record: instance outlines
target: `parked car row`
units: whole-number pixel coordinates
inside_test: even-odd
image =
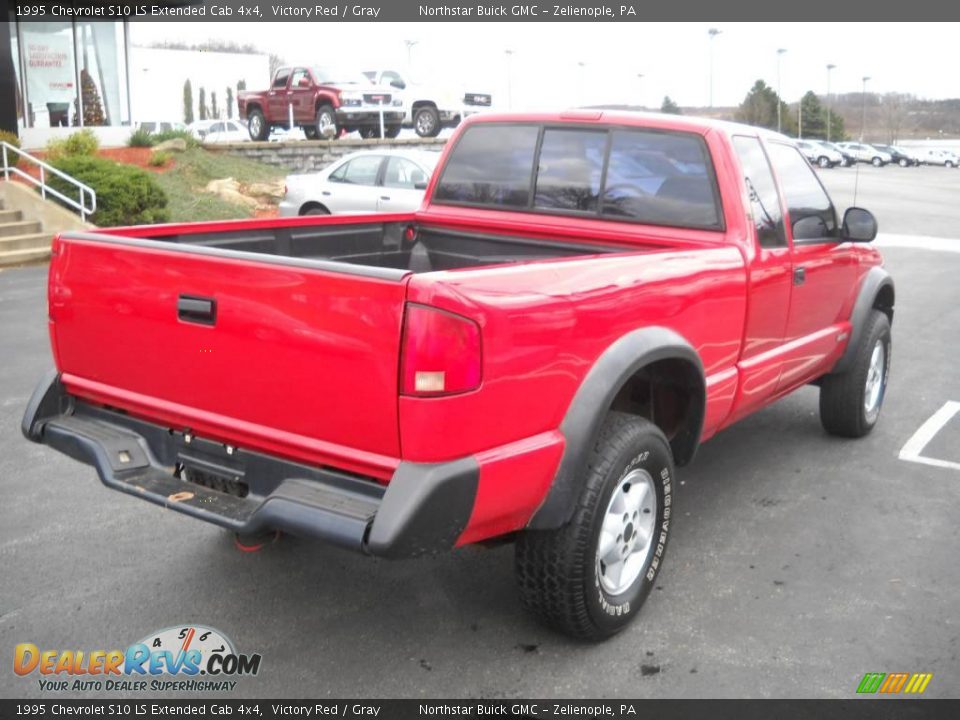
[[[901,146],[855,142],[832,143],[814,139],[795,140],[796,145],[812,164],[822,168],[830,168],[838,166],[849,167],[859,162],[871,164],[877,168],[893,163],[903,167],[926,165],[938,165],[948,167],[960,167],[960,156],[950,151],[937,149],[906,148]]]

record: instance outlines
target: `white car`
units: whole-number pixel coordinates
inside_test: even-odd
[[[866,143],[850,142],[837,143],[839,147],[848,152],[856,158],[858,162],[863,162],[870,163],[876,167],[881,167],[893,161],[892,155]]]
[[[938,165],[946,167],[960,167],[960,157],[956,154],[950,151],[937,149],[927,149],[920,152],[922,163],[930,165]]]
[[[209,144],[250,142],[250,135],[244,123],[238,120],[205,120],[192,123],[187,128],[202,143]]]
[[[490,110],[492,103],[491,93],[480,92],[455,91],[445,84],[418,82],[409,76],[392,69],[364,70],[365,77],[378,85],[387,86],[400,93],[405,111],[403,126],[413,128],[419,137],[436,137],[442,129],[456,127],[461,120],[471,115]]]
[[[291,175],[287,177],[285,197],[279,206],[279,215],[283,217],[352,213],[407,212],[419,209],[427,184],[441,153],[418,150],[383,150],[358,152],[348,155],[317,173]]]
[[[798,148],[811,163],[822,168],[830,168],[843,164],[844,160],[843,155],[833,148],[814,140],[798,140],[794,142]]]

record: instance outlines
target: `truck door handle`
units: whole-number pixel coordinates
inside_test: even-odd
[[[324,190],[322,193],[323,196],[330,196],[332,192]]]
[[[793,271],[793,285],[801,285],[805,283],[806,277],[806,272],[805,267],[801,266],[796,266]]]
[[[382,200],[389,201],[390,199],[390,197],[388,196],[381,196],[380,199]]]
[[[181,321],[207,325],[214,325],[216,321],[216,300],[211,298],[206,298],[194,296],[180,295],[178,298],[177,307],[178,317]]]

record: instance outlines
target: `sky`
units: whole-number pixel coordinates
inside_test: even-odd
[[[710,101],[710,27],[721,31],[713,41],[713,105],[738,105],[758,77],[777,88],[778,48],[787,50],[780,56],[780,85],[785,101],[794,102],[809,89],[821,94],[827,93],[827,64],[835,64],[829,87],[833,93],[860,92],[863,76],[871,76],[866,88],[872,92],[904,92],[931,99],[960,97],[960,76],[957,49],[960,23],[610,23],[334,23],[308,22],[226,23],[206,22],[132,23],[131,38],[136,45],[172,39],[192,43],[214,38],[254,44],[295,64],[330,64],[363,70],[380,66],[407,69],[407,40],[417,41],[410,54],[413,75],[454,86],[455,90],[491,91],[498,109],[541,109],[600,104],[635,104],[657,108],[666,94],[682,106],[707,106]]]

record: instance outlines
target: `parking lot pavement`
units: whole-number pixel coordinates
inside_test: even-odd
[[[239,682],[235,696],[336,697],[597,697],[851,697],[864,672],[933,672],[926,696],[955,696],[960,688],[960,562],[960,470],[897,459],[901,447],[948,401],[960,401],[956,356],[960,319],[956,301],[960,256],[893,247],[885,252],[898,289],[891,383],[883,417],[872,436],[858,442],[826,437],[818,422],[816,389],[807,388],[706,442],[693,465],[681,471],[675,530],[659,584],[633,627],[602,645],[575,643],[545,630],[522,612],[515,597],[511,547],[463,550],[447,556],[400,562],[370,559],[288,537],[254,554],[239,553],[223,531],[103,488],[91,469],[19,437],[19,421],[29,393],[50,362],[45,332],[44,267],[0,272],[0,477],[3,483],[0,551],[0,697],[40,696],[37,680],[14,677],[9,662],[14,644],[28,641],[47,648],[106,649],[125,646],[155,630],[184,623],[204,623],[224,631],[242,652],[263,654],[261,674]],[[960,440],[960,417],[953,418],[922,451],[955,459]],[[957,207],[946,205],[940,211],[957,217]],[[875,211],[897,215],[875,201]]]
[[[854,204],[856,186],[856,204],[873,211],[877,218],[881,232],[907,235],[916,234],[939,237],[960,238],[960,211],[956,207],[960,192],[960,169],[931,166],[902,168],[895,165],[877,168],[862,163],[855,167],[818,170],[819,175],[836,203],[839,211]]]

